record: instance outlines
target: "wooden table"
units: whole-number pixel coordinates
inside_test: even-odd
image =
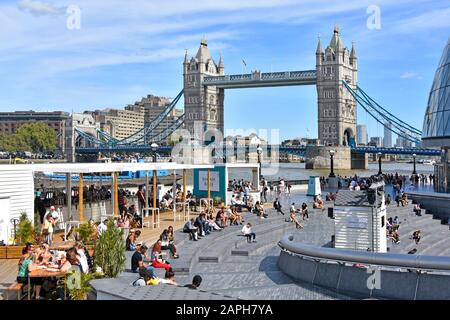
[[[55,271],[49,271],[46,269],[37,269],[30,272],[29,271],[28,278],[28,300],[31,300],[31,283],[30,279],[33,278],[45,278],[56,277],[60,278],[65,276],[67,272]]]

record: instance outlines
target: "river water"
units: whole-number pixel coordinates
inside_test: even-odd
[[[292,163],[281,163],[271,167],[263,166],[262,171],[262,175],[269,181],[279,180],[277,178],[283,178],[286,180],[308,180],[310,176],[328,176],[330,171],[329,169],[314,170],[307,170],[304,163],[300,163],[296,164]],[[413,168],[413,164],[407,163],[390,162],[388,163],[382,163],[382,173],[397,173],[401,175],[411,175]],[[335,175],[348,176],[356,175],[361,176],[370,176],[378,173],[378,163],[369,163],[369,167],[368,170],[335,170]],[[229,179],[240,179],[251,180],[251,174],[250,169],[230,168],[229,175]],[[416,164],[416,170],[418,174],[433,174],[434,170],[434,166],[432,165]]]

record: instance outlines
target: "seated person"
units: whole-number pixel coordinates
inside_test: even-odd
[[[232,206],[227,209],[226,210],[226,214],[228,218],[228,219],[230,222],[230,226],[234,224],[238,224],[236,222],[236,217],[232,209],[236,207]]]
[[[254,211],[258,217],[259,216],[262,219],[267,218],[267,214],[266,214],[264,209],[262,205],[261,205],[259,201],[257,201],[255,205],[255,207]]]
[[[393,225],[395,225],[399,226],[400,225],[400,221],[398,216],[395,216],[394,220],[393,218]]]
[[[417,216],[421,216],[421,208],[419,203],[415,203],[417,204],[414,204],[413,211]]]
[[[209,226],[206,222],[206,214],[204,213],[202,213],[195,219],[194,226],[197,227],[199,234],[200,237],[204,236],[210,233]]]
[[[160,239],[159,238],[153,246],[151,254],[151,258],[152,262],[151,266],[155,268],[164,268],[168,272],[171,268],[170,264],[167,260],[163,259],[162,260],[161,243],[162,243]]]
[[[250,210],[254,207],[255,203],[254,197],[251,195],[249,195],[247,199],[247,207],[248,211],[252,211]]]
[[[242,225],[244,221],[242,215],[242,214],[237,211],[236,207],[232,206],[234,207],[231,207],[231,211],[230,220],[231,220],[230,225],[234,225],[232,224],[238,225],[238,223]]]
[[[250,242],[256,242],[256,234],[253,232],[251,227],[252,227],[251,223],[247,223],[242,229],[241,231],[246,238],[247,236],[247,241]]]
[[[131,269],[133,273],[138,273],[139,269],[143,267],[148,269],[148,270],[151,274],[155,275],[155,273],[154,269],[151,265],[147,264],[144,263],[143,258],[146,254],[148,249],[146,245],[141,245],[135,252],[132,257],[131,260]]]
[[[164,279],[159,279],[159,283],[162,283],[174,285],[178,285],[175,279],[175,275],[172,269],[168,271],[166,271]]]
[[[212,215],[211,214],[207,216],[207,222],[209,226],[210,230],[212,230],[221,231],[222,229],[216,222]]]
[[[403,207],[404,206],[408,204],[408,199],[406,193],[403,193],[401,197],[400,201]]]
[[[194,218],[192,218],[186,222],[183,228],[183,233],[189,233],[189,239],[192,240],[197,241],[198,239],[198,231],[197,227],[194,226]]]
[[[196,290],[201,284],[202,280],[202,277],[200,275],[196,275],[193,277],[192,284],[188,284],[184,286],[190,289]]]
[[[137,246],[137,240],[141,233],[141,231],[139,230],[130,229],[130,233],[126,240],[126,250],[128,251],[132,251],[136,250]]]
[[[177,253],[176,252],[176,247],[173,242],[171,244],[169,237],[169,232],[166,228],[160,236],[161,246],[161,250],[169,250],[173,258],[177,259],[178,257]]]
[[[320,196],[317,196],[313,204],[313,208],[318,209],[322,209],[322,210],[326,209],[324,207],[324,203],[322,199],[321,200]]]
[[[221,208],[218,212],[216,216],[216,222],[221,228],[225,228],[227,225],[228,217],[227,217],[223,208]]]
[[[28,284],[28,278],[29,272],[39,269],[43,269],[47,266],[37,264],[36,260],[31,248],[27,246],[23,248],[22,253],[22,257],[20,260],[18,265],[17,282],[25,285]],[[33,291],[35,299],[40,299],[40,292],[45,278],[36,278],[32,277],[34,278],[30,278],[30,283],[34,290]],[[32,291],[32,288],[27,289]]]
[[[412,239],[416,241],[415,242],[417,245],[420,241],[421,239],[421,230],[417,230],[413,232]]]
[[[139,269],[139,278],[132,283],[133,286],[138,286],[155,285],[159,284],[159,280],[154,273],[151,273],[147,268],[143,267],[142,267],[140,268]]]
[[[399,238],[399,234],[397,230],[393,230],[389,235],[389,237],[392,241],[395,244],[399,244],[400,242]]]

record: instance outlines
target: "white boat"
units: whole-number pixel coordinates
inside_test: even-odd
[[[433,160],[424,160],[423,164],[428,165],[435,165],[436,162]]]

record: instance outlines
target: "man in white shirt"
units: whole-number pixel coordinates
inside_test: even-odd
[[[56,223],[59,218],[59,214],[56,210],[54,206],[51,206],[48,212],[46,213],[45,218],[46,219],[48,215],[52,215],[51,216],[53,219],[55,223]]]
[[[87,258],[85,253],[83,244],[81,242],[77,242],[75,245],[75,247],[77,250],[77,254],[78,254],[80,258],[79,260],[81,267],[82,271],[87,274],[89,271],[89,267]]]
[[[252,230],[251,226],[252,227],[251,223],[247,223],[242,229],[241,232],[247,237],[247,241],[250,242],[252,242],[252,238],[253,238],[253,242],[256,242],[256,235]]]
[[[107,224],[106,226],[107,220],[106,220],[104,221],[103,221],[99,224],[97,228],[97,232],[99,236],[104,232],[107,230]]]

